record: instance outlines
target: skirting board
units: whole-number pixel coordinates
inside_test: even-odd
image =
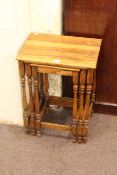
[[[97,113],[108,114],[113,115],[117,115],[117,104],[109,103],[102,102],[98,102],[96,101],[94,105],[94,112]]]

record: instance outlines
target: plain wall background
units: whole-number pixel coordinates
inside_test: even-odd
[[[19,75],[18,70],[18,64],[16,60],[16,56],[18,51],[22,45],[24,41],[30,32],[54,33],[60,34],[62,26],[61,13],[61,0],[25,0],[5,0],[0,2],[0,121],[13,123],[16,124],[23,125],[23,116],[21,100],[21,92]]]

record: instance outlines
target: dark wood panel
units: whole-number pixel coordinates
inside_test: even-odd
[[[109,103],[105,104],[104,103],[100,104],[97,104],[99,103],[95,104],[94,105],[94,112],[96,113],[100,113],[113,115],[117,115],[117,106],[116,106],[112,104],[107,104]]]
[[[115,27],[114,38],[114,42],[113,47],[117,49],[117,12],[116,10],[115,19]]]
[[[116,58],[115,52],[113,56],[113,44],[115,25],[115,20],[114,15],[110,22],[110,23],[105,33],[103,40],[102,48],[101,49],[100,56],[98,61],[97,72],[97,79],[96,100],[100,102],[100,101],[102,102],[117,103],[117,95],[115,98],[115,94],[113,90],[115,90],[114,86],[116,86],[115,79],[115,69],[114,69],[116,65],[115,62],[115,56]],[[116,68],[117,70],[117,67]]]
[[[64,11],[64,18],[70,20],[65,20],[64,23],[64,30],[66,34],[70,34],[70,33],[77,36],[90,35],[93,37],[93,36],[102,37],[107,27],[109,22],[113,15],[113,13],[104,12],[92,11],[84,11],[80,10],[76,11],[71,11],[71,10],[69,11]]]
[[[76,11],[81,10],[86,10],[84,11],[88,10],[92,10],[99,11],[99,10],[104,11],[115,11],[116,9],[116,0],[96,0],[98,1],[94,0],[87,0],[89,1],[85,0],[64,0],[64,6],[65,10],[78,10]]]
[[[117,85],[116,81],[117,77],[117,0],[110,0],[112,1],[104,0],[88,0],[90,1],[85,0],[81,0],[77,1],[73,0],[65,0],[64,9],[64,28],[64,34],[71,35],[79,36],[96,37],[101,37],[103,38],[103,42],[101,48],[98,65],[97,72],[97,79],[96,100],[95,111],[98,112],[112,114],[117,114],[117,92],[116,94],[117,89]],[[72,91],[72,83],[69,82],[72,81],[69,77],[63,77],[63,95],[72,97],[73,96]]]

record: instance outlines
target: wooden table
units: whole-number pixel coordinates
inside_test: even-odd
[[[68,130],[72,132],[72,141],[76,143],[77,139],[79,143],[86,142],[88,133],[88,124],[92,109],[95,98],[96,78],[96,67],[101,43],[101,39],[94,39],[88,38],[76,37],[57,35],[41,34],[35,33],[31,33],[25,42],[19,53],[17,57],[19,64],[20,75],[22,84],[23,103],[24,119],[24,125],[27,133],[32,133],[32,135],[36,135],[41,136],[41,128],[51,128],[63,130],[67,131]],[[73,76],[73,88],[74,98],[72,99],[70,98],[50,96],[49,95],[48,87],[49,89],[48,75],[49,73],[53,74],[57,74],[67,76]],[[50,104],[61,105],[65,107],[73,107],[72,124],[70,125],[62,125],[49,123],[43,121],[43,116],[47,109]],[[27,101],[26,92],[26,87],[25,85],[27,81],[25,77],[28,77],[29,97],[29,102]]]

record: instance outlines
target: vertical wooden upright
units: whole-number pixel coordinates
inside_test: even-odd
[[[93,83],[92,87],[91,100],[91,104],[90,111],[90,115],[92,115],[93,109],[93,105],[95,101],[95,97],[96,89],[96,70],[94,70],[93,77]]]
[[[49,97],[49,88],[48,75],[49,74],[45,73],[44,80],[45,87],[45,91],[46,101],[48,101]]]
[[[37,67],[32,67],[32,72],[34,83],[34,102],[35,112],[36,126],[36,135],[40,137],[41,135],[41,123],[40,119],[41,121],[40,116],[40,105],[39,92],[38,77]]]
[[[78,96],[77,98],[78,94],[78,72],[73,72],[73,91],[74,95],[73,102],[73,116],[72,131],[72,141],[73,143],[76,142],[77,132],[77,117],[78,103]]]
[[[78,131],[77,129],[78,137],[78,142],[81,143],[82,141],[82,137],[83,131],[82,133],[83,123],[83,116],[84,104],[85,100],[84,95],[85,91],[86,79],[86,70],[81,69],[80,73],[80,77],[79,92],[79,101],[80,99],[79,103],[79,107],[77,116],[78,122]]]
[[[30,126],[31,134],[34,135],[36,134],[35,127],[35,123],[34,108],[33,94],[32,89],[32,71],[30,66],[31,65],[27,63],[25,64],[26,68],[26,72],[28,79],[29,93],[29,104],[30,118]]]
[[[82,138],[84,143],[87,142],[88,128],[88,124],[90,115],[90,111],[91,99],[92,86],[93,82],[93,69],[88,69],[87,72],[87,77],[86,92],[86,100],[84,109],[83,114],[83,137]]]
[[[43,74],[41,73],[39,73],[39,88],[40,102],[40,106],[42,104],[43,94],[44,93],[43,90]]]
[[[23,61],[19,61],[19,69],[20,75],[22,86],[22,95],[23,109],[24,123],[24,128],[26,129],[26,133],[29,134],[30,133],[29,122],[29,118],[28,107],[26,95],[25,86],[25,69],[24,62]]]

